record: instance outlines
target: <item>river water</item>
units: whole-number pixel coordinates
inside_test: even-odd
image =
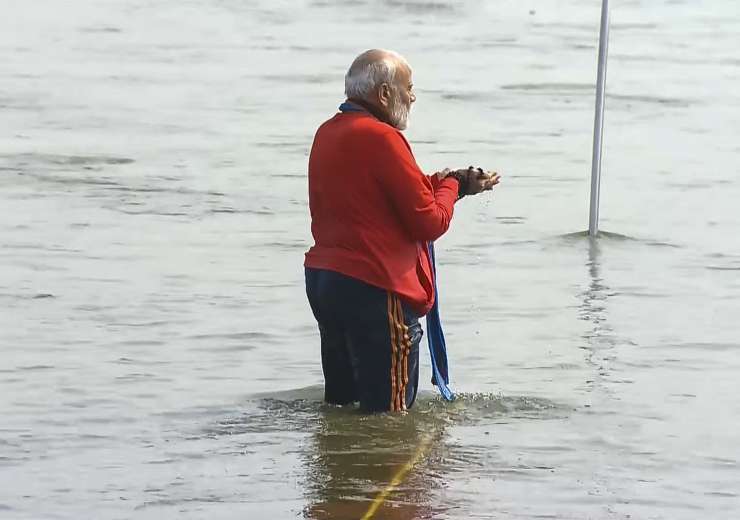
[[[637,0],[613,1],[599,240],[586,239],[599,1],[549,0],[518,2],[188,0],[3,1],[0,29],[0,517],[10,519],[149,518],[360,519],[397,475],[397,486],[378,500],[372,518],[730,519],[740,517],[740,319],[739,59],[740,9],[732,0]],[[407,133],[420,165],[428,171],[474,164],[501,171],[505,179],[495,192],[459,202],[451,230],[437,245],[442,313],[449,344],[452,384],[461,397],[450,405],[438,400],[428,380],[429,360],[423,355],[421,399],[408,415],[366,417],[322,405],[319,340],[302,286],[302,255],[310,245],[305,167],[313,133],[342,100],[344,72],[355,55],[370,46],[396,49],[411,61],[418,97]]]

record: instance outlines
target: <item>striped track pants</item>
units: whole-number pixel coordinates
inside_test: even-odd
[[[402,411],[411,407],[417,395],[419,370],[419,343],[423,334],[417,316],[394,294],[350,277],[328,270],[306,268],[306,289],[308,298],[320,332],[322,365],[325,382],[325,400],[330,403],[343,405],[358,402],[362,410],[367,412]]]

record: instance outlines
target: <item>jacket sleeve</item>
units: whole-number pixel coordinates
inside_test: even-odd
[[[423,173],[416,163],[408,144],[401,134],[396,132],[389,132],[381,136],[376,157],[376,174],[384,191],[388,196],[404,227],[412,239],[422,241],[434,241],[448,230],[452,217],[454,205],[458,191],[458,181],[453,178],[446,178],[433,185],[432,180]]]
[[[427,175],[427,177],[430,181],[432,186],[433,191],[436,191],[439,187],[441,182],[435,173],[430,175]]]

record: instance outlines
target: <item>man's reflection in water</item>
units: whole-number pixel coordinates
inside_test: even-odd
[[[342,519],[407,520],[430,518],[441,511],[432,508],[430,495],[440,478],[431,466],[442,446],[443,422],[431,412],[422,410],[423,405],[414,410],[406,414],[382,414],[363,416],[346,409],[326,407],[320,415],[320,426],[314,436],[313,444],[306,457],[310,505],[304,511],[305,517],[314,520]],[[376,498],[393,483],[394,477],[401,481],[382,501]],[[366,516],[376,500],[381,504],[371,516]]]

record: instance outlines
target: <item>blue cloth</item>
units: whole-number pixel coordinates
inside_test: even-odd
[[[362,112],[366,111],[364,108],[357,105],[353,103],[346,101],[348,102],[343,102],[339,107],[339,111],[344,112]]]
[[[433,306],[426,317],[427,331],[427,338],[430,352],[432,368],[432,381],[437,387],[445,400],[450,401],[455,400],[455,395],[449,387],[449,374],[445,340],[440,318],[439,307],[439,293],[437,288],[436,275],[436,268],[433,242],[429,242],[428,247],[429,255],[434,276],[434,288],[435,298]]]

